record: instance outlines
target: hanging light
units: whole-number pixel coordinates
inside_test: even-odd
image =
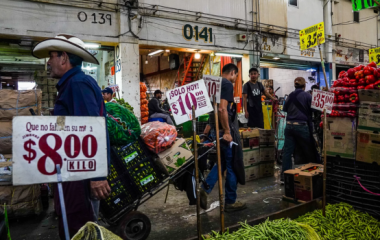
[[[145,64],[148,64],[148,60],[147,61],[146,59]]]
[[[199,54],[199,50],[197,50],[194,57],[196,58],[194,59],[200,59],[201,57],[200,52]]]
[[[168,49],[166,49],[165,52],[169,53],[171,51]]]

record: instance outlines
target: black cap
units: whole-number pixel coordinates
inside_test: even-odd
[[[160,91],[162,90],[156,90],[154,93],[154,95],[159,94],[164,94]]]
[[[104,89],[103,88],[102,93],[106,93],[113,94],[113,90],[110,88],[108,87]]]

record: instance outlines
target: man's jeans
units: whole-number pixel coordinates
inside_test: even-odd
[[[221,151],[223,151],[223,155],[222,153],[223,158],[221,162],[222,162],[222,173],[227,169],[226,181],[225,184],[225,203],[228,204],[232,204],[236,202],[237,195],[236,190],[237,192],[237,179],[235,174],[233,170],[232,163],[233,159],[232,152],[232,148],[229,147],[229,144],[221,144]],[[218,167],[216,163],[207,177],[205,182],[209,185],[209,189],[205,190],[208,194],[211,192],[215,185],[218,180]]]
[[[285,130],[285,141],[283,153],[282,170],[282,176],[284,171],[288,170],[293,168],[292,159],[292,155],[294,152],[296,145],[299,149],[303,151],[303,156],[310,160],[310,162],[316,162],[316,154],[315,143],[313,142],[307,125],[293,125],[287,124]]]
[[[165,119],[168,124],[173,125],[174,125],[170,116],[168,115],[170,114],[160,113],[156,113],[152,114],[149,118],[161,118]]]

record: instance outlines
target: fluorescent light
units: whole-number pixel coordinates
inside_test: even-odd
[[[151,53],[147,54],[150,56],[152,56],[159,53],[163,52],[165,50],[158,50],[156,51],[155,51]]]
[[[305,71],[310,72],[315,72],[316,70],[312,68],[308,69]]]
[[[279,60],[281,58],[277,57],[273,57],[274,60]]]
[[[167,52],[170,52],[170,50],[168,49],[164,50]]]
[[[215,53],[216,56],[225,56],[234,57],[238,57],[242,58],[244,56],[240,54],[236,54],[224,53]]]
[[[85,43],[85,47],[88,48],[99,48],[100,46],[100,44],[94,43]]]
[[[82,67],[83,70],[88,70],[88,71],[97,69],[97,67],[92,67],[86,66],[88,67]]]
[[[201,56],[200,53],[196,52],[198,53],[195,53],[195,57],[194,55],[195,59],[200,59]]]

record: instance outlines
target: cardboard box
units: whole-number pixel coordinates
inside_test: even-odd
[[[380,111],[380,103],[376,102],[362,102],[361,101],[360,106],[358,109],[358,113],[359,115],[368,114],[372,113],[372,110],[375,110]]]
[[[275,161],[275,147],[273,146],[260,146],[260,160],[261,162],[268,161]]]
[[[36,84],[39,85],[47,85],[47,78],[41,77],[37,77],[35,80]]]
[[[288,170],[284,172],[285,190],[285,194],[287,197],[294,198],[305,201],[310,201],[314,199],[322,196],[323,190],[323,165],[319,164],[309,163],[299,168]]]
[[[243,158],[244,166],[247,166],[261,162],[260,161],[260,148],[258,147],[254,147],[256,148],[247,148],[243,149]]]
[[[49,94],[46,92],[42,92],[42,96],[41,100],[44,101],[48,101],[49,99]]]
[[[49,108],[54,108],[55,102],[55,100],[51,100],[47,101],[49,102]]]
[[[356,160],[359,161],[370,163],[377,162],[375,163],[380,164],[380,134],[361,132],[363,131],[358,131],[357,136],[357,143]]]
[[[259,129],[259,134],[260,134],[259,138],[260,142],[260,145],[267,145],[274,146],[275,140],[275,130],[273,130]]]
[[[37,89],[41,89],[41,91],[47,93],[48,91],[48,86],[46,85],[39,85],[38,84]]]
[[[265,177],[269,177],[274,176],[274,165],[275,165],[273,161],[271,162],[261,162],[260,165],[260,178]]]
[[[260,178],[260,165],[258,164],[254,164],[256,165],[252,165],[244,167],[245,173],[245,180],[247,181],[251,181]]]
[[[354,159],[355,159],[356,141],[356,132],[355,130],[343,131],[335,131],[327,130],[326,128],[326,154],[329,156],[339,156],[343,158]]]
[[[60,79],[50,78],[45,79],[47,80],[47,85],[52,86],[56,86],[59,80]]]
[[[360,103],[363,102],[380,102],[380,90],[378,89],[366,89],[368,90],[363,89],[359,89],[358,92],[359,99]]]
[[[57,89],[56,86],[47,86],[47,92],[50,93],[57,93]]]
[[[49,108],[49,101],[41,101],[41,107],[47,109],[45,108]]]
[[[327,117],[328,129],[332,130],[333,131],[345,131],[352,130],[350,129],[356,130],[357,123],[355,118],[343,117]]]
[[[244,148],[254,148],[259,146],[259,137],[254,137],[252,138],[242,138],[243,149]]]
[[[57,93],[55,92],[53,93],[49,93],[48,96],[48,100],[52,100],[55,101],[57,96]]]
[[[249,131],[246,129],[242,130],[238,130],[241,132],[241,140],[243,148],[254,147],[258,146],[259,144],[259,131],[256,127],[255,129],[250,129]]]
[[[358,116],[358,130],[371,131],[369,132],[378,131],[376,132],[380,131],[380,111],[376,110],[369,110],[369,113],[367,114],[362,114]]]
[[[193,155],[189,147],[184,139],[181,138],[176,140],[171,148],[166,150],[165,151],[158,154],[158,158],[156,162],[161,169],[169,175],[171,175],[172,174],[188,161],[192,159]]]
[[[35,73],[36,76],[39,77],[48,77],[49,75],[49,73],[45,70],[37,70]]]

